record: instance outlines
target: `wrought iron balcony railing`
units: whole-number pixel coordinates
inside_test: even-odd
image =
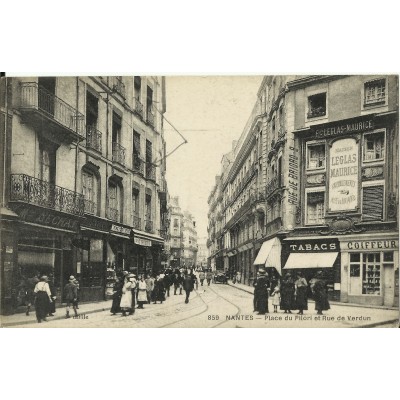
[[[142,119],[143,117],[143,106],[139,99],[135,98],[134,99],[134,110]]]
[[[142,160],[136,156],[134,156],[133,161],[132,170],[135,172],[139,173],[143,175],[144,171],[144,164]]]
[[[272,194],[275,190],[281,187],[281,181],[278,176],[270,180],[266,186],[266,195],[268,196]]]
[[[67,103],[34,82],[23,82],[21,85],[21,97],[20,110],[36,110],[48,118],[55,121],[63,127],[68,129],[68,130],[81,136],[84,136],[84,116],[73,107]]]
[[[86,129],[86,146],[95,150],[101,153],[102,151],[102,133],[92,126],[87,126]]]
[[[113,221],[118,222],[119,222],[119,210],[114,208],[108,207],[107,206],[106,213],[106,218]]]
[[[149,232],[153,232],[153,221],[149,219],[146,219],[145,222],[145,231]]]
[[[96,203],[90,200],[86,199],[84,199],[84,211],[86,214],[90,214],[94,215],[95,214],[97,210],[97,206]]]
[[[148,109],[147,112],[147,121],[153,128],[155,125],[155,118],[154,114],[151,109]]]
[[[117,142],[113,142],[112,145],[112,161],[116,162],[122,165],[125,165],[125,161],[126,149],[118,143]]]
[[[146,166],[146,178],[155,181],[156,179],[156,171],[154,165],[147,163]]]
[[[11,184],[10,201],[17,201],[36,205],[71,214],[82,216],[84,213],[84,198],[82,194],[70,190],[30,176],[23,174],[11,174]]]
[[[141,219],[137,214],[133,214],[132,217],[132,225],[134,229],[142,230],[141,223]]]
[[[119,94],[123,97],[125,98],[126,94],[125,85],[122,81],[122,77],[118,76],[113,76],[115,77],[110,77],[110,86],[113,91]]]

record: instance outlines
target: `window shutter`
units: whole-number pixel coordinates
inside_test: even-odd
[[[383,202],[384,186],[372,186],[370,187],[363,187],[363,205],[362,209],[363,217],[362,215],[363,220],[383,220]]]

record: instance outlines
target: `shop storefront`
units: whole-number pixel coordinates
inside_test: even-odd
[[[340,239],[342,274],[341,291],[341,301],[353,303],[393,307],[399,305],[399,292],[398,283],[399,269],[398,246],[398,236],[395,234],[376,234],[374,235],[359,235]]]
[[[331,300],[340,300],[341,283],[340,256],[339,257],[340,249],[339,240],[336,238],[307,238],[295,239],[291,238],[283,240],[282,253],[283,269],[281,274],[290,273],[294,278],[298,271],[302,272],[308,282],[313,279],[318,271],[322,272],[328,288],[328,295]]]
[[[261,246],[253,263],[254,267],[257,269],[261,267],[266,268],[269,274],[273,274],[277,273],[281,276],[281,255],[282,249],[281,240],[277,237],[270,239],[265,241]]]
[[[75,253],[72,243],[79,233],[79,224],[82,219],[78,217],[61,213],[53,210],[45,209],[28,204],[13,204],[12,208],[19,217],[19,221],[14,225],[17,233],[16,263],[11,275],[11,280],[14,308],[21,306],[25,303],[24,292],[24,284],[28,279],[46,274],[54,286],[58,302],[62,301],[63,295],[63,288],[67,281],[69,276],[74,273]]]

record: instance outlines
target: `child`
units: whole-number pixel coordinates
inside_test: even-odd
[[[277,285],[271,294],[271,297],[273,297],[273,299],[272,303],[274,307],[274,313],[277,313],[277,308],[280,304],[280,289],[278,285]]]

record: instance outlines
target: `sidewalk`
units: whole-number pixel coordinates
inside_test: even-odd
[[[36,316],[35,311],[31,311],[29,316],[26,316],[25,313],[20,313],[7,316],[0,316],[0,327],[11,327],[17,325],[33,324],[37,324]],[[85,303],[79,304],[78,315],[89,314],[110,310],[112,302],[112,299],[107,301]],[[57,307],[55,315],[52,317],[47,317],[48,321],[53,320],[65,319],[65,305]],[[71,308],[70,314],[72,318],[73,315],[73,310]],[[43,322],[44,325],[47,322]]]
[[[380,306],[366,305],[351,303],[346,303],[335,301],[333,301],[329,300],[329,303],[333,305],[348,307],[367,308],[375,309],[390,310],[398,310],[398,308],[396,307]],[[244,284],[238,283],[233,284],[231,281],[228,281],[228,285],[235,287],[240,290],[253,294],[254,292],[254,288],[250,286]],[[314,301],[309,299],[309,303],[314,303]]]

